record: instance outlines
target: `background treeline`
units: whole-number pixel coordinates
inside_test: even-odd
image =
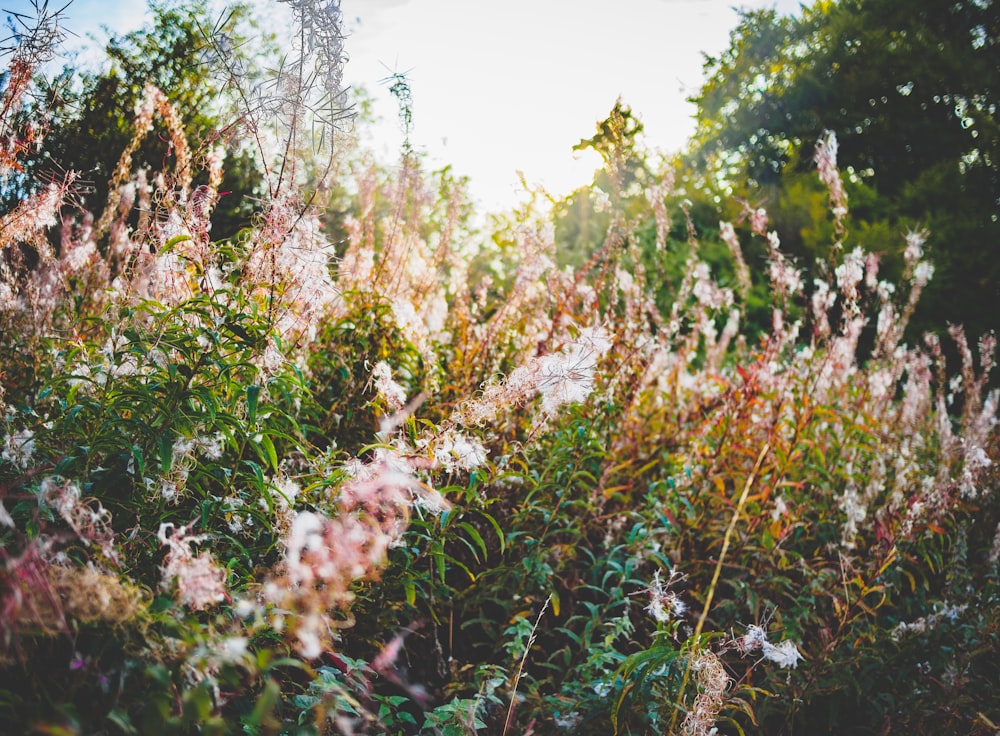
[[[705,60],[706,83],[693,99],[697,106],[697,130],[688,147],[673,163],[677,189],[688,199],[693,222],[700,234],[717,230],[720,203],[725,209],[722,219],[747,221],[750,208],[765,207],[785,249],[808,271],[834,258],[829,249],[841,241],[879,254],[889,273],[902,272],[901,232],[926,228],[935,274],[911,324],[911,340],[928,330],[940,333],[946,323],[961,324],[975,337],[1000,327],[1000,39],[1000,10],[994,2],[959,0],[955,2],[883,0],[846,0],[810,3],[795,17],[781,16],[772,10],[744,12],[725,52]],[[850,208],[843,236],[836,235],[827,211],[827,193],[814,174],[813,147],[823,129],[835,132]],[[581,191],[560,204],[562,230],[569,261],[578,261],[601,241],[604,222],[587,201],[593,191]],[[648,156],[636,142],[641,126],[629,111],[618,133],[605,123],[597,137],[585,143],[605,152],[617,134],[623,153],[616,163],[634,194],[649,180]],[[750,269],[760,270],[763,259],[749,258]],[[599,176],[595,187],[609,189]]]
[[[842,241],[881,255],[883,268],[898,276],[902,270],[901,234],[914,228],[928,231],[927,250],[936,271],[910,326],[911,341],[926,331],[942,333],[947,324],[962,324],[973,339],[1000,326],[1000,11],[992,1],[966,0],[944,3],[931,0],[846,0],[809,4],[796,16],[781,16],[772,10],[744,12],[725,53],[705,60],[706,83],[693,99],[697,106],[697,131],[687,148],[668,163],[698,234],[716,233],[719,219],[747,222],[749,210],[764,207],[787,252],[807,271],[831,260],[830,248]],[[235,6],[221,19],[210,15],[203,3],[154,5],[154,25],[108,42],[109,66],[97,72],[66,67],[21,114],[44,122],[46,141],[43,159],[31,162],[15,186],[6,183],[1,206],[9,211],[25,193],[44,185],[60,169],[79,172],[78,200],[87,207],[107,200],[109,178],[130,135],[130,115],[147,81],[167,91],[193,140],[221,138],[216,124],[224,117],[225,85],[219,81],[217,51],[204,43],[206,32],[221,34],[243,55],[248,34],[255,38],[253,52],[278,62],[277,40],[250,28],[252,15],[247,7]],[[560,261],[579,266],[602,245],[608,219],[595,204],[619,186],[631,200],[630,217],[645,221],[641,234],[651,248],[655,240],[652,212],[642,210],[640,192],[661,165],[643,148],[641,114],[620,101],[594,138],[580,142],[601,152],[608,166],[589,187],[556,204]],[[223,189],[227,193],[213,217],[215,234],[224,238],[248,223],[262,184],[251,155],[231,142]],[[826,191],[813,174],[813,145],[824,129],[836,133],[850,208],[842,238],[837,236],[827,215]],[[153,137],[135,155],[142,165],[162,163],[167,144]],[[342,214],[334,207],[326,215],[331,234],[336,234]],[[762,252],[747,261],[752,271],[763,268]],[[244,57],[241,68],[249,72],[259,66]],[[674,216],[676,235],[687,226]]]

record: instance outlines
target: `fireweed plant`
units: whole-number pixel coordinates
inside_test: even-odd
[[[0,451],[0,730],[11,733],[674,734],[753,733],[994,733],[998,640],[997,394],[987,389],[996,340],[969,345],[960,326],[949,329],[962,358],[961,372],[949,378],[938,339],[904,343],[905,325],[934,268],[922,256],[923,233],[906,233],[905,274],[898,285],[879,279],[879,260],[846,232],[847,196],[836,167],[836,138],[824,132],[815,150],[837,236],[836,261],[805,273],[785,257],[763,209],[716,231],[733,259],[733,283],[720,282],[699,255],[699,233],[672,197],[668,175],[647,189],[658,238],[652,267],[635,234],[643,224],[607,198],[612,220],[603,246],[580,268],[556,268],[553,230],[542,211],[528,208],[497,224],[491,244],[477,245],[460,181],[424,173],[410,150],[393,171],[377,165],[348,133],[321,135],[332,157],[320,165],[307,134],[337,119],[342,53],[336,2],[290,2],[304,42],[268,88],[216,53],[263,168],[268,189],[255,222],[229,241],[212,241],[211,218],[225,159],[185,136],[167,91],[147,86],[103,212],[72,210],[73,174],[56,180],[0,218]],[[23,128],[15,113],[40,54],[30,43],[13,52],[3,90],[0,163],[6,176],[37,149],[42,127]],[[762,282],[771,294],[771,329],[758,340],[740,331],[747,293]],[[687,264],[667,310],[656,305],[655,259],[688,248]],[[136,169],[130,154],[154,130],[173,144],[164,171]],[[756,238],[767,263],[753,272],[742,252]],[[343,242],[331,241],[324,213],[340,211]],[[51,18],[43,12],[41,38],[52,40]]]

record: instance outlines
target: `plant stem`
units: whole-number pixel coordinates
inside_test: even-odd
[[[530,649],[535,639],[536,632],[540,621],[548,607],[553,595],[549,594],[538,616],[532,629],[527,642],[515,677],[508,710],[501,736],[506,736],[511,720],[513,713],[516,693]]]
[[[726,554],[736,525],[754,482],[765,458],[770,449],[770,444],[765,442],[749,475],[744,486],[724,537],[723,543],[706,597],[705,603],[692,638],[696,643],[702,632],[714,595]],[[688,657],[677,700],[678,707],[674,709],[671,721],[670,732],[675,733],[676,720],[690,676],[690,657]]]

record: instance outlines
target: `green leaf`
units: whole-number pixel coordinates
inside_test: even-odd
[[[135,462],[135,476],[138,478],[142,478],[145,473],[145,463],[142,450],[139,446],[133,444],[130,449],[131,455]]]
[[[416,588],[414,582],[408,579],[404,581],[404,590],[406,601],[410,606],[414,606],[416,601]]]
[[[160,459],[161,471],[165,474],[169,473],[172,465],[173,451],[173,442],[169,432],[163,432],[159,434],[157,441]]]
[[[277,473],[279,472],[279,468],[278,459],[275,447],[271,438],[267,435],[262,435],[260,439],[260,444],[264,451],[267,460],[273,470]]]
[[[123,732],[127,734],[138,734],[139,732],[132,723],[127,713],[121,710],[114,709],[107,714],[106,718]]]
[[[234,335],[247,343],[252,343],[254,342],[248,332],[239,324],[235,322],[227,321],[224,325],[225,328]]]
[[[483,513],[482,516],[489,522],[496,532],[500,547],[501,554],[505,553],[507,545],[507,539],[499,524],[492,515]]]
[[[270,725],[274,720],[272,714],[279,701],[281,692],[278,683],[273,679],[269,679],[263,691],[258,698],[252,713],[247,718],[245,722],[247,725],[256,726]]]
[[[192,239],[190,235],[186,234],[179,234],[169,239],[162,247],[160,252],[165,253],[169,252],[175,246],[180,243],[188,241]]]
[[[476,543],[479,549],[482,553],[482,558],[476,558],[481,562],[485,561],[488,556],[488,549],[481,535],[472,525],[467,522],[461,522],[458,526],[466,532]]]
[[[253,428],[256,424],[259,397],[262,387],[258,385],[251,385],[246,388],[248,409],[248,426]]]

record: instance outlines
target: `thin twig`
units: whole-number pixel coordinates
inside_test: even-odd
[[[536,632],[541,619],[547,609],[552,598],[551,593],[547,598],[535,622],[526,645],[515,677],[508,710],[501,736],[506,736],[512,717],[517,689],[530,650],[535,640]]]
[[[770,449],[769,443],[765,442],[755,463],[747,479],[724,537],[723,543],[706,597],[705,603],[692,638],[696,643],[703,630],[704,625],[713,600],[715,591],[732,535],[754,482],[765,458]],[[680,707],[689,680],[691,659],[688,657],[677,701]],[[674,734],[677,716],[681,707],[674,709],[671,723],[670,732]]]
[[[723,545],[717,561],[712,580],[709,587],[704,607],[700,616],[693,636],[697,638],[701,633],[713,599],[716,586],[719,579],[725,556],[729,546],[732,535],[749,493],[759,471],[764,459],[770,448],[769,443],[765,442],[752,470],[748,477],[724,537]]]

